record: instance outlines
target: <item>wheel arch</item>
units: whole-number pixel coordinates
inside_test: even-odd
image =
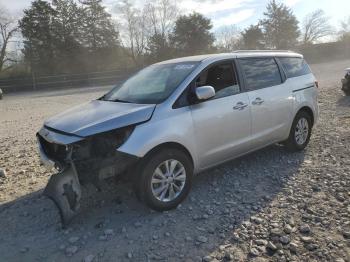
[[[163,149],[176,149],[181,151],[185,153],[190,159],[193,167],[195,167],[195,163],[193,157],[188,149],[183,145],[177,142],[164,142],[154,147],[146,153],[144,157],[142,158],[146,158],[158,152]]]
[[[312,109],[308,106],[304,106],[300,108],[295,115],[294,118],[301,112],[305,112],[310,115],[312,124],[312,126],[314,125],[314,121],[315,121],[314,117],[314,113]]]

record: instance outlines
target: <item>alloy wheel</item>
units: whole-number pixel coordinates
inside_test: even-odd
[[[309,125],[307,119],[304,118],[300,118],[296,126],[295,131],[295,140],[298,145],[302,145],[307,141],[309,130]]]
[[[186,172],[185,168],[182,163],[177,160],[173,159],[163,161],[160,165],[159,163],[152,176],[151,183],[151,187],[153,195],[156,199],[163,202],[167,202],[171,201],[175,199],[180,195],[183,190],[185,186],[186,180]]]

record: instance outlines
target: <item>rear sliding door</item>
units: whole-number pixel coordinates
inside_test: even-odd
[[[281,72],[276,60],[272,57],[263,57],[259,58],[242,58],[238,60],[244,79],[245,89],[248,94],[252,118],[252,145],[255,149],[263,146],[283,140],[288,132],[290,117],[293,111],[293,103],[289,91],[285,86]]]

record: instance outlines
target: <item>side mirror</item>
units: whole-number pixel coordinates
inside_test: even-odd
[[[215,89],[211,86],[200,86],[202,87],[197,87],[195,90],[195,94],[198,100],[203,101],[203,100],[207,100],[215,96]]]

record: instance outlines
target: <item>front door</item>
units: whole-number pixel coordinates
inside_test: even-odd
[[[195,143],[197,146],[197,152],[199,156],[200,168],[203,169],[232,158],[242,153],[249,148],[249,141],[251,124],[249,100],[247,93],[241,93],[232,61],[216,64],[205,70],[201,73],[195,81],[195,88],[201,86],[208,85],[214,87],[216,94],[215,98],[192,105],[191,110],[195,131]]]

